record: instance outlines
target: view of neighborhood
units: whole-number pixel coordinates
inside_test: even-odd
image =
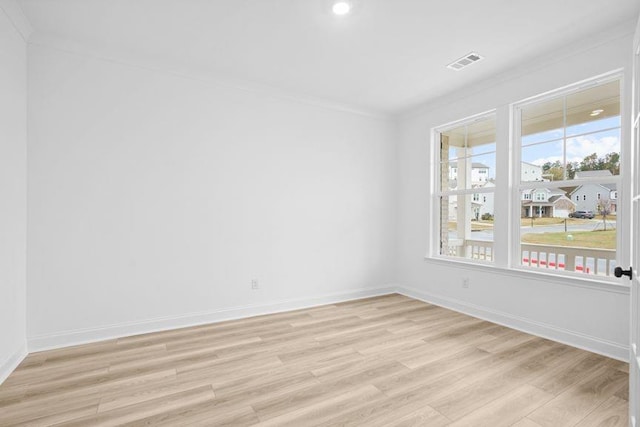
[[[553,188],[528,189],[521,192],[522,218],[571,218],[575,212],[587,211],[597,214],[614,215],[616,211],[618,194],[615,184],[602,184],[588,183],[574,186]],[[490,220],[494,217],[494,192],[473,193],[471,202],[473,213],[473,218],[477,221]],[[483,188],[495,188],[495,179],[491,177],[490,168],[484,164],[473,162],[471,172],[471,186],[476,189]],[[534,181],[552,181],[549,174],[550,164],[538,165],[522,162],[521,167],[521,182]],[[577,179],[586,177],[593,178],[614,176],[609,169],[580,169],[574,173]],[[457,179],[457,167],[449,166],[449,180],[454,190]],[[457,197],[452,195],[449,199],[451,220],[454,218],[457,207]]]
[[[618,82],[612,82],[582,92],[525,107],[522,111],[522,127],[520,165],[520,237],[523,265],[605,275],[610,275],[616,263],[618,195],[617,178],[620,174],[620,124]],[[509,212],[495,204],[496,168],[495,115],[441,133],[441,252],[445,255],[489,261],[494,259],[494,226],[505,224]]]

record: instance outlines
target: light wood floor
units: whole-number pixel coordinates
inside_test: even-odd
[[[106,425],[301,426],[498,426],[628,426],[628,364],[515,331],[398,295],[391,295],[297,311],[132,337],[30,355],[0,388],[0,425],[57,425],[100,426]]]

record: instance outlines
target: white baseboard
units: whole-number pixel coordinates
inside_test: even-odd
[[[398,286],[395,291],[405,296],[440,306],[514,329],[545,338],[612,358],[627,362],[629,361],[629,347],[623,345],[555,326],[480,306],[448,297],[437,296],[421,290]]]
[[[359,299],[388,294],[395,292],[395,286],[390,285],[387,287],[357,290],[299,299],[285,300],[264,304],[259,304],[228,308],[206,312],[192,313],[184,315],[151,319],[138,322],[129,322],[102,327],[74,330],[48,335],[28,337],[28,348],[29,352],[41,351],[78,345],[141,334],[213,323],[261,315],[270,314]]]
[[[25,341],[15,352],[0,365],[0,384],[2,384],[7,378],[17,367],[24,359],[28,355],[27,348],[27,344]]]
[[[213,323],[255,316],[282,312],[394,293],[399,293],[408,297],[424,301],[511,328],[620,360],[629,361],[629,348],[623,345],[562,328],[451,298],[434,295],[424,291],[400,286],[390,285],[382,288],[364,289],[307,298],[303,298],[223,309],[208,312],[192,313],[186,315],[151,319],[139,322],[130,322],[97,328],[82,329],[47,335],[28,337],[28,351],[33,352],[84,344],[134,335]],[[0,380],[4,380],[27,354],[25,347],[0,368]]]

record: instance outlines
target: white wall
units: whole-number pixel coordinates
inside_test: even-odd
[[[435,101],[403,116],[400,126],[401,135],[399,149],[398,278],[405,293],[546,336],[621,358],[628,358],[629,316],[628,287],[581,285],[577,282],[554,279],[543,279],[527,273],[515,274],[506,269],[499,271],[424,259],[429,251],[431,201],[429,197],[431,167],[429,163],[430,129],[457,120],[492,109],[498,108],[498,127],[500,135],[509,135],[509,104],[514,102],[619,68],[625,68],[625,81],[630,83],[631,35],[633,26],[605,34],[600,34],[575,46],[569,46],[565,49],[477,86]],[[507,206],[509,194],[505,176],[497,176],[496,206]],[[496,242],[503,264],[507,265],[507,226],[496,229]],[[629,259],[628,249],[620,254],[619,260],[625,265]],[[461,280],[470,277],[470,287],[463,290]],[[498,164],[508,161],[504,150],[499,155]],[[504,211],[495,213],[497,221],[506,220]],[[628,235],[623,237],[623,247],[629,248]],[[504,146],[509,141],[500,137],[497,144]],[[625,112],[629,110],[629,99],[624,99]],[[627,156],[622,167],[630,167]],[[626,112],[623,123],[630,123]],[[629,212],[628,197],[624,209]]]
[[[498,127],[505,129],[509,103],[629,64],[631,36],[611,33],[551,55],[540,64],[523,68],[405,114],[401,120],[398,147],[395,123],[387,120],[171,74],[37,45],[29,47],[29,127],[28,338],[32,350],[365,295],[398,281],[404,293],[617,357],[625,358],[628,339],[628,288],[575,283],[424,260],[429,245],[429,129],[498,106]],[[496,204],[505,201],[504,188],[496,188]],[[251,278],[259,279],[261,290],[250,290]],[[472,278],[469,290],[459,286],[463,277]]]
[[[25,327],[26,311],[25,307],[26,265],[26,149],[27,144],[26,101],[27,96],[26,79],[26,42],[5,10],[6,2],[0,2],[0,247],[0,384],[26,354],[26,331]]]
[[[29,80],[30,142],[29,146],[28,331],[30,350],[268,311],[369,294],[393,281],[395,214],[395,124],[385,119],[238,89],[209,82],[36,45],[29,46]],[[251,290],[251,279],[258,278],[260,290]]]

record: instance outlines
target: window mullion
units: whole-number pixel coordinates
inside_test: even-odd
[[[563,161],[562,165],[563,169],[563,176],[565,180],[570,179],[567,175],[567,129],[567,97],[566,94],[563,98]]]
[[[510,152],[510,139],[509,135],[510,127],[510,110],[508,106],[504,106],[496,109],[496,184],[494,196],[495,200],[495,206],[510,206],[511,202],[509,178]],[[495,256],[494,261],[496,266],[507,268],[509,261],[509,245],[510,227],[506,226],[510,223],[510,209],[495,209],[495,222],[502,225],[494,228],[494,240]]]

